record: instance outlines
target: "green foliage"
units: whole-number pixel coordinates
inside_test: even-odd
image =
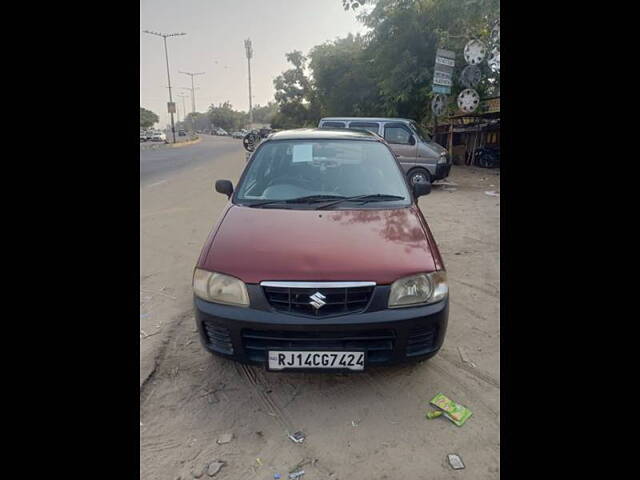
[[[195,113],[189,112],[181,124],[182,128],[189,131],[193,130],[195,131],[200,130],[200,131],[209,129],[211,126],[211,122],[208,114],[197,112]]]
[[[320,118],[320,106],[318,102],[317,93],[306,73],[307,58],[299,51],[294,51],[286,54],[286,59],[294,66],[274,79],[275,97],[279,110],[271,122],[273,128],[296,128],[306,126],[315,126]]]
[[[153,112],[142,107],[140,107],[140,128],[149,128],[159,121],[159,117]]]
[[[280,129],[316,124],[319,117],[348,115],[359,116],[381,115],[412,118],[424,124],[431,121],[432,78],[436,51],[439,47],[456,51],[456,67],[454,73],[454,86],[450,98],[451,114],[457,109],[455,98],[463,88],[457,81],[465,64],[463,53],[464,46],[470,39],[480,39],[492,48],[491,29],[499,19],[500,5],[498,0],[342,0],[346,10],[357,10],[357,19],[370,29],[364,36],[350,36],[314,47],[309,53],[309,73],[305,70],[307,59],[299,50],[288,54],[287,58],[294,68],[288,70],[274,80],[279,111],[274,118]],[[481,66],[483,79],[477,89],[482,98],[499,94],[500,80],[499,71],[493,73],[484,61]]]
[[[216,128],[222,128],[228,132],[234,131],[244,127],[248,121],[248,117],[247,113],[234,110],[230,102],[227,101],[216,106],[212,104],[208,110],[207,115],[210,123]]]
[[[253,121],[256,123],[270,124],[274,116],[278,110],[278,104],[274,102],[270,102],[264,106],[257,105],[253,107]]]
[[[337,115],[346,116],[372,116],[384,113],[379,100],[380,95],[378,85],[374,78],[374,69],[366,53],[364,37],[350,35],[345,38],[330,42],[314,47],[309,54],[311,60],[309,65],[313,73],[315,90],[320,106],[321,116]]]

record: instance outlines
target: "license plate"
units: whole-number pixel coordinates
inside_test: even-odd
[[[360,370],[364,370],[364,352],[350,351],[284,351],[272,350],[268,352],[268,366],[269,370],[299,369],[339,369]]]

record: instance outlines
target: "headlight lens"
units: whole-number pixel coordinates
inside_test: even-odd
[[[388,306],[391,308],[434,303],[443,299],[448,295],[448,288],[446,271],[438,271],[427,274],[420,274],[402,278],[394,282],[391,287]]]
[[[443,152],[438,160],[438,164],[442,164],[447,163],[447,157],[445,152]]]
[[[194,272],[193,281],[194,294],[203,300],[222,304],[246,307],[249,306],[249,298],[246,286],[242,281],[234,277],[215,272],[211,272],[196,268]]]

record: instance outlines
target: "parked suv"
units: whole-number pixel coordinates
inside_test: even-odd
[[[370,131],[383,137],[392,148],[411,184],[418,182],[429,182],[446,178],[449,174],[452,162],[447,150],[432,140],[430,135],[413,120],[398,118],[333,117],[328,117],[320,120],[319,127],[362,129]]]
[[[274,133],[261,142],[253,153],[235,189],[229,180],[218,180],[214,188],[230,198],[218,222],[209,235],[194,270],[193,282],[196,322],[203,346],[209,352],[246,363],[263,365],[270,370],[362,370],[370,366],[428,358],[436,354],[443,342],[448,322],[448,285],[444,265],[433,237],[417,204],[417,197],[430,192],[429,182],[416,183],[411,189],[391,149],[383,139],[369,132],[341,129],[301,129]]]

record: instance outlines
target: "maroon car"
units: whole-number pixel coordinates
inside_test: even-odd
[[[415,199],[430,192],[430,183],[417,183],[411,190],[393,153],[381,137],[366,131],[338,129],[301,129],[274,133],[262,142],[251,157],[235,190],[229,180],[217,180],[215,189],[230,199],[219,221],[206,240],[194,272],[193,283],[197,327],[204,347],[210,352],[243,362],[265,365],[268,370],[362,370],[370,365],[390,364],[413,359],[425,359],[435,355],[443,343],[448,319],[448,285],[442,257]]]

